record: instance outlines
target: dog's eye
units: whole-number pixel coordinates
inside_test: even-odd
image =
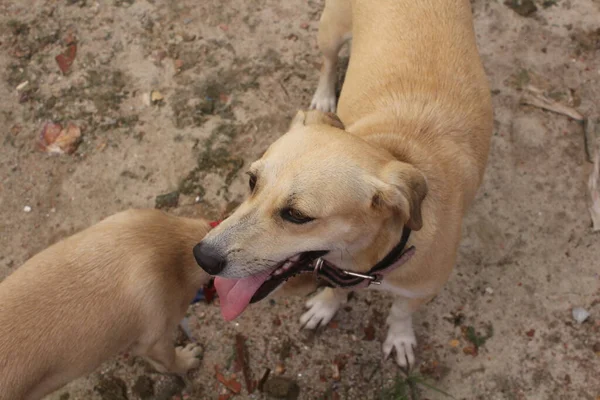
[[[249,176],[249,183],[250,191],[253,192],[255,188],[257,181],[257,176],[254,174],[249,172],[248,174]]]
[[[285,220],[292,223],[297,224],[304,224],[314,220],[314,218],[308,217],[298,210],[293,208],[286,208],[281,211],[281,217]]]

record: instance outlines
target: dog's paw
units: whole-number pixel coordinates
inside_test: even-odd
[[[347,295],[344,293],[338,293],[330,288],[326,288],[307,301],[306,307],[310,309],[301,316],[300,321],[304,329],[315,329],[320,326],[324,326],[328,324],[341,306],[346,300]]]
[[[184,347],[176,347],[175,352],[176,350],[177,363],[178,369],[182,372],[186,372],[192,369],[196,368],[200,366],[200,361],[199,357],[202,355],[203,351],[201,347],[194,343],[190,343]]]
[[[325,88],[321,88],[319,87],[315,93],[313,97],[311,102],[310,109],[314,109],[325,112],[330,112],[334,113],[336,110],[336,102],[335,89]]]
[[[415,364],[415,350],[417,343],[412,326],[408,326],[407,329],[394,329],[390,328],[386,339],[383,345],[383,352],[386,360],[391,354],[395,349],[396,361],[400,367],[410,370]]]

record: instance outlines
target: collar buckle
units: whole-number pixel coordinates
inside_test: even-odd
[[[410,228],[404,227],[401,240],[388,254],[365,274],[342,269],[326,261],[321,257],[315,260],[312,271],[316,279],[324,281],[329,287],[350,288],[365,288],[372,284],[381,285],[384,275],[403,264],[414,254],[415,250],[414,246],[405,249],[411,232]],[[311,271],[309,266],[307,272]]]

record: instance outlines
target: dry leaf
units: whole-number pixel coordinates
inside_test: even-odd
[[[43,127],[40,137],[40,147],[46,152],[52,154],[72,154],[78,147],[81,137],[81,131],[79,127],[72,123],[68,123],[67,127],[63,129],[61,125],[56,123],[48,122]]]

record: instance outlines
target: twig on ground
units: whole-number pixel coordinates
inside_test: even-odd
[[[255,382],[251,378],[250,372],[248,364],[248,353],[245,341],[247,339],[242,335],[237,333],[236,338],[236,360],[243,374],[244,379],[248,393],[252,394],[255,388]]]
[[[578,121],[583,121],[584,119],[583,115],[573,108],[559,103],[549,98],[539,89],[529,85],[521,100],[521,104],[529,105],[567,116]]]
[[[596,143],[593,159],[594,164],[588,180],[588,186],[591,202],[589,209],[592,221],[592,230],[595,232],[600,231],[600,143]]]

